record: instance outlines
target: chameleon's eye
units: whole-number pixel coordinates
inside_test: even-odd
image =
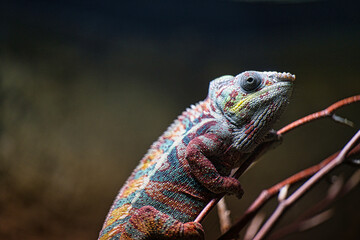
[[[251,92],[256,90],[260,85],[262,81],[260,77],[255,75],[251,75],[249,76],[245,76],[241,78],[240,83],[241,88],[246,92]]]

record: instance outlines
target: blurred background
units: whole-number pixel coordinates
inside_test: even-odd
[[[340,99],[360,93],[360,7],[356,1],[163,1],[30,1],[5,1],[1,3],[0,66],[1,70],[0,145],[0,239],[96,239],[112,201],[128,176],[151,144],[186,107],[206,97],[209,80],[227,74],[235,75],[246,70],[265,70],[288,71],[297,75],[295,92],[287,111],[276,125],[277,129],[305,115],[322,109]],[[226,198],[235,220],[262,190],[300,170],[318,162],[342,147],[360,126],[360,102],[343,108],[337,113],[355,122],[355,128],[339,125],[328,119],[311,123],[286,135],[282,145],[262,157],[261,161],[241,178],[246,193],[241,201],[233,197]],[[303,233],[289,236],[285,239],[360,239],[360,192],[358,186],[334,205],[334,216],[324,224]],[[329,178],[322,181],[285,215],[279,225],[288,223],[307,208],[322,200],[330,184]],[[207,239],[215,239],[219,234],[216,210],[204,222]],[[346,178],[356,170],[350,166],[342,166],[331,173]],[[272,208],[265,208],[268,214]]]

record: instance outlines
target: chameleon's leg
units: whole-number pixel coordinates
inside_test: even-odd
[[[199,182],[209,190],[214,193],[227,193],[236,194],[237,198],[241,198],[243,194],[243,190],[239,181],[233,177],[221,176],[217,170],[214,165],[207,156],[214,156],[222,143],[222,139],[216,134],[204,134],[190,141],[187,147],[187,154],[186,158],[191,168],[193,174]]]
[[[144,240],[161,239],[168,240],[172,239],[193,240],[204,240],[204,234],[203,229],[200,223],[194,222],[183,223],[177,220],[172,217],[157,210],[151,206],[144,206],[136,211],[132,216],[129,221],[126,227],[125,232],[121,235],[120,240],[129,239],[135,239]]]

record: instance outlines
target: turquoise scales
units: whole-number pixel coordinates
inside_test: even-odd
[[[230,177],[229,174],[232,169],[239,166],[248,154],[262,141],[274,122],[282,112],[290,97],[295,76],[287,73],[247,71],[236,76],[224,76],[213,80],[210,84],[208,97],[202,101],[183,112],[159,139],[153,144],[120,191],[111,208],[99,236],[100,240],[111,239],[204,239],[202,226],[198,223],[192,222],[211,199],[219,193],[227,193],[242,196],[243,191],[238,180]]]

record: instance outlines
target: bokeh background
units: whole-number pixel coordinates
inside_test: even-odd
[[[245,70],[267,70],[288,71],[297,74],[296,88],[290,105],[276,127],[280,127],[300,117],[323,108],[340,99],[360,93],[360,9],[357,1],[178,1],[30,1],[1,1],[1,43],[0,168],[0,239],[96,239],[106,214],[118,190],[151,144],[186,107],[206,97],[209,80],[225,74],[236,74]],[[282,145],[262,158],[260,162],[241,178],[246,193],[241,201],[231,197],[227,197],[233,218],[239,216],[261,190],[308,166],[316,163],[342,147],[360,126],[360,104],[354,104],[340,110],[338,114],[355,122],[355,128],[340,125],[326,119],[305,126],[286,135]],[[334,216],[324,224],[303,233],[289,236],[285,239],[360,239],[360,192],[358,187],[334,205]],[[329,179],[325,179],[288,212],[279,225],[283,225],[323,198],[329,185]],[[215,239],[219,234],[216,210],[204,222],[207,239]],[[331,173],[345,178],[355,171],[355,167],[343,166]]]

